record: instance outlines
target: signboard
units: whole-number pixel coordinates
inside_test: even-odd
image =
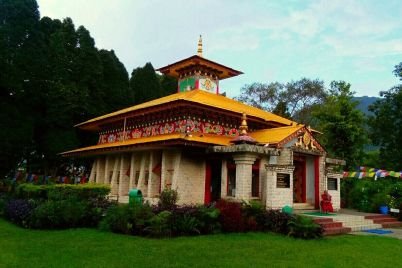
[[[290,188],[290,174],[284,173],[277,173],[277,188]]]

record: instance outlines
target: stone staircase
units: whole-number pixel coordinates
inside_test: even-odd
[[[332,216],[312,216],[315,222],[323,227],[324,235],[332,235],[343,234],[351,232],[355,232],[372,229],[378,229],[394,227],[401,227],[402,223],[398,221],[394,218],[390,216],[384,215],[359,215],[341,214],[337,214]]]
[[[323,235],[328,236],[328,235],[332,235],[345,234],[351,232],[351,228],[347,227],[344,227],[342,222],[336,222],[331,218],[316,218],[315,217],[314,222],[322,226],[323,228]]]
[[[399,221],[393,217],[388,215],[368,215],[370,216],[365,216],[365,219],[373,220],[372,221],[377,224],[381,224],[383,228],[389,228],[398,227],[402,227],[402,222]]]

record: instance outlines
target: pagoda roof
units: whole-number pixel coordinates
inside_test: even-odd
[[[183,145],[205,147],[216,145],[225,146],[230,146],[233,142],[233,137],[215,135],[195,133],[191,135],[186,135],[182,133],[175,133],[171,134],[167,134],[140,138],[111,143],[100,144],[81,148],[61,153],[64,156],[82,156],[94,154],[127,151],[133,150],[133,148],[144,147],[157,147],[173,145]],[[282,127],[255,131],[248,134],[250,137],[254,138],[257,144],[261,144],[276,145],[277,148],[281,144],[288,141],[292,137],[301,133],[301,131],[308,131],[304,125],[293,125],[295,126]]]
[[[157,107],[161,110],[166,110],[168,109],[167,105],[177,102],[183,102],[197,104],[207,107],[209,107],[219,112],[219,110],[226,111],[237,114],[240,116],[245,112],[249,118],[254,117],[264,121],[278,124],[280,126],[287,126],[296,125],[296,123],[290,120],[266,111],[260,109],[229,98],[221,95],[211,93],[201,90],[194,90],[190,91],[177,93],[130,107],[111,113],[91,119],[75,126],[84,129],[98,129],[97,124],[98,125],[104,122],[112,122],[115,120],[121,119],[127,116],[130,117],[134,117],[138,114],[145,114],[147,109]]]
[[[136,147],[153,146],[161,146],[178,145],[176,144],[195,146],[206,147],[212,145],[229,145],[233,138],[225,136],[208,135],[204,134],[190,135],[186,136],[185,134],[179,133],[175,133],[173,134],[169,134],[132,139],[118,142],[94,145],[60,153],[60,155],[67,156],[75,156],[95,154],[120,151],[131,150]]]
[[[195,55],[190,57],[171,64],[157,69],[157,70],[166,75],[178,78],[180,75],[182,73],[192,69],[194,67],[199,66],[211,71],[217,75],[220,80],[239,75],[244,73],[243,72],[236,70],[205,58],[197,55]]]
[[[257,130],[253,132],[250,132],[249,135],[255,139],[258,143],[263,144],[277,144],[281,142],[296,132],[304,128],[305,128],[305,126],[301,124],[297,124],[299,125],[294,125],[290,126],[274,128],[269,129]]]

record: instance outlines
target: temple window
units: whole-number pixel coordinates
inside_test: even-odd
[[[327,178],[327,189],[329,190],[333,190],[337,191],[338,190],[338,186],[337,179],[335,178]]]

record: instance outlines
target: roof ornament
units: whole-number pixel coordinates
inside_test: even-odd
[[[197,54],[199,57],[203,57],[202,44],[202,35],[200,35],[198,43]]]
[[[239,136],[238,136],[234,139],[231,141],[235,144],[256,144],[256,140],[248,135],[247,131],[248,129],[247,121],[247,117],[245,113],[243,112],[242,116],[242,120],[239,129]]]
[[[240,135],[243,136],[247,135],[248,126],[247,123],[247,117],[245,113],[243,112],[242,116],[242,120],[241,124],[239,128],[240,132]]]

